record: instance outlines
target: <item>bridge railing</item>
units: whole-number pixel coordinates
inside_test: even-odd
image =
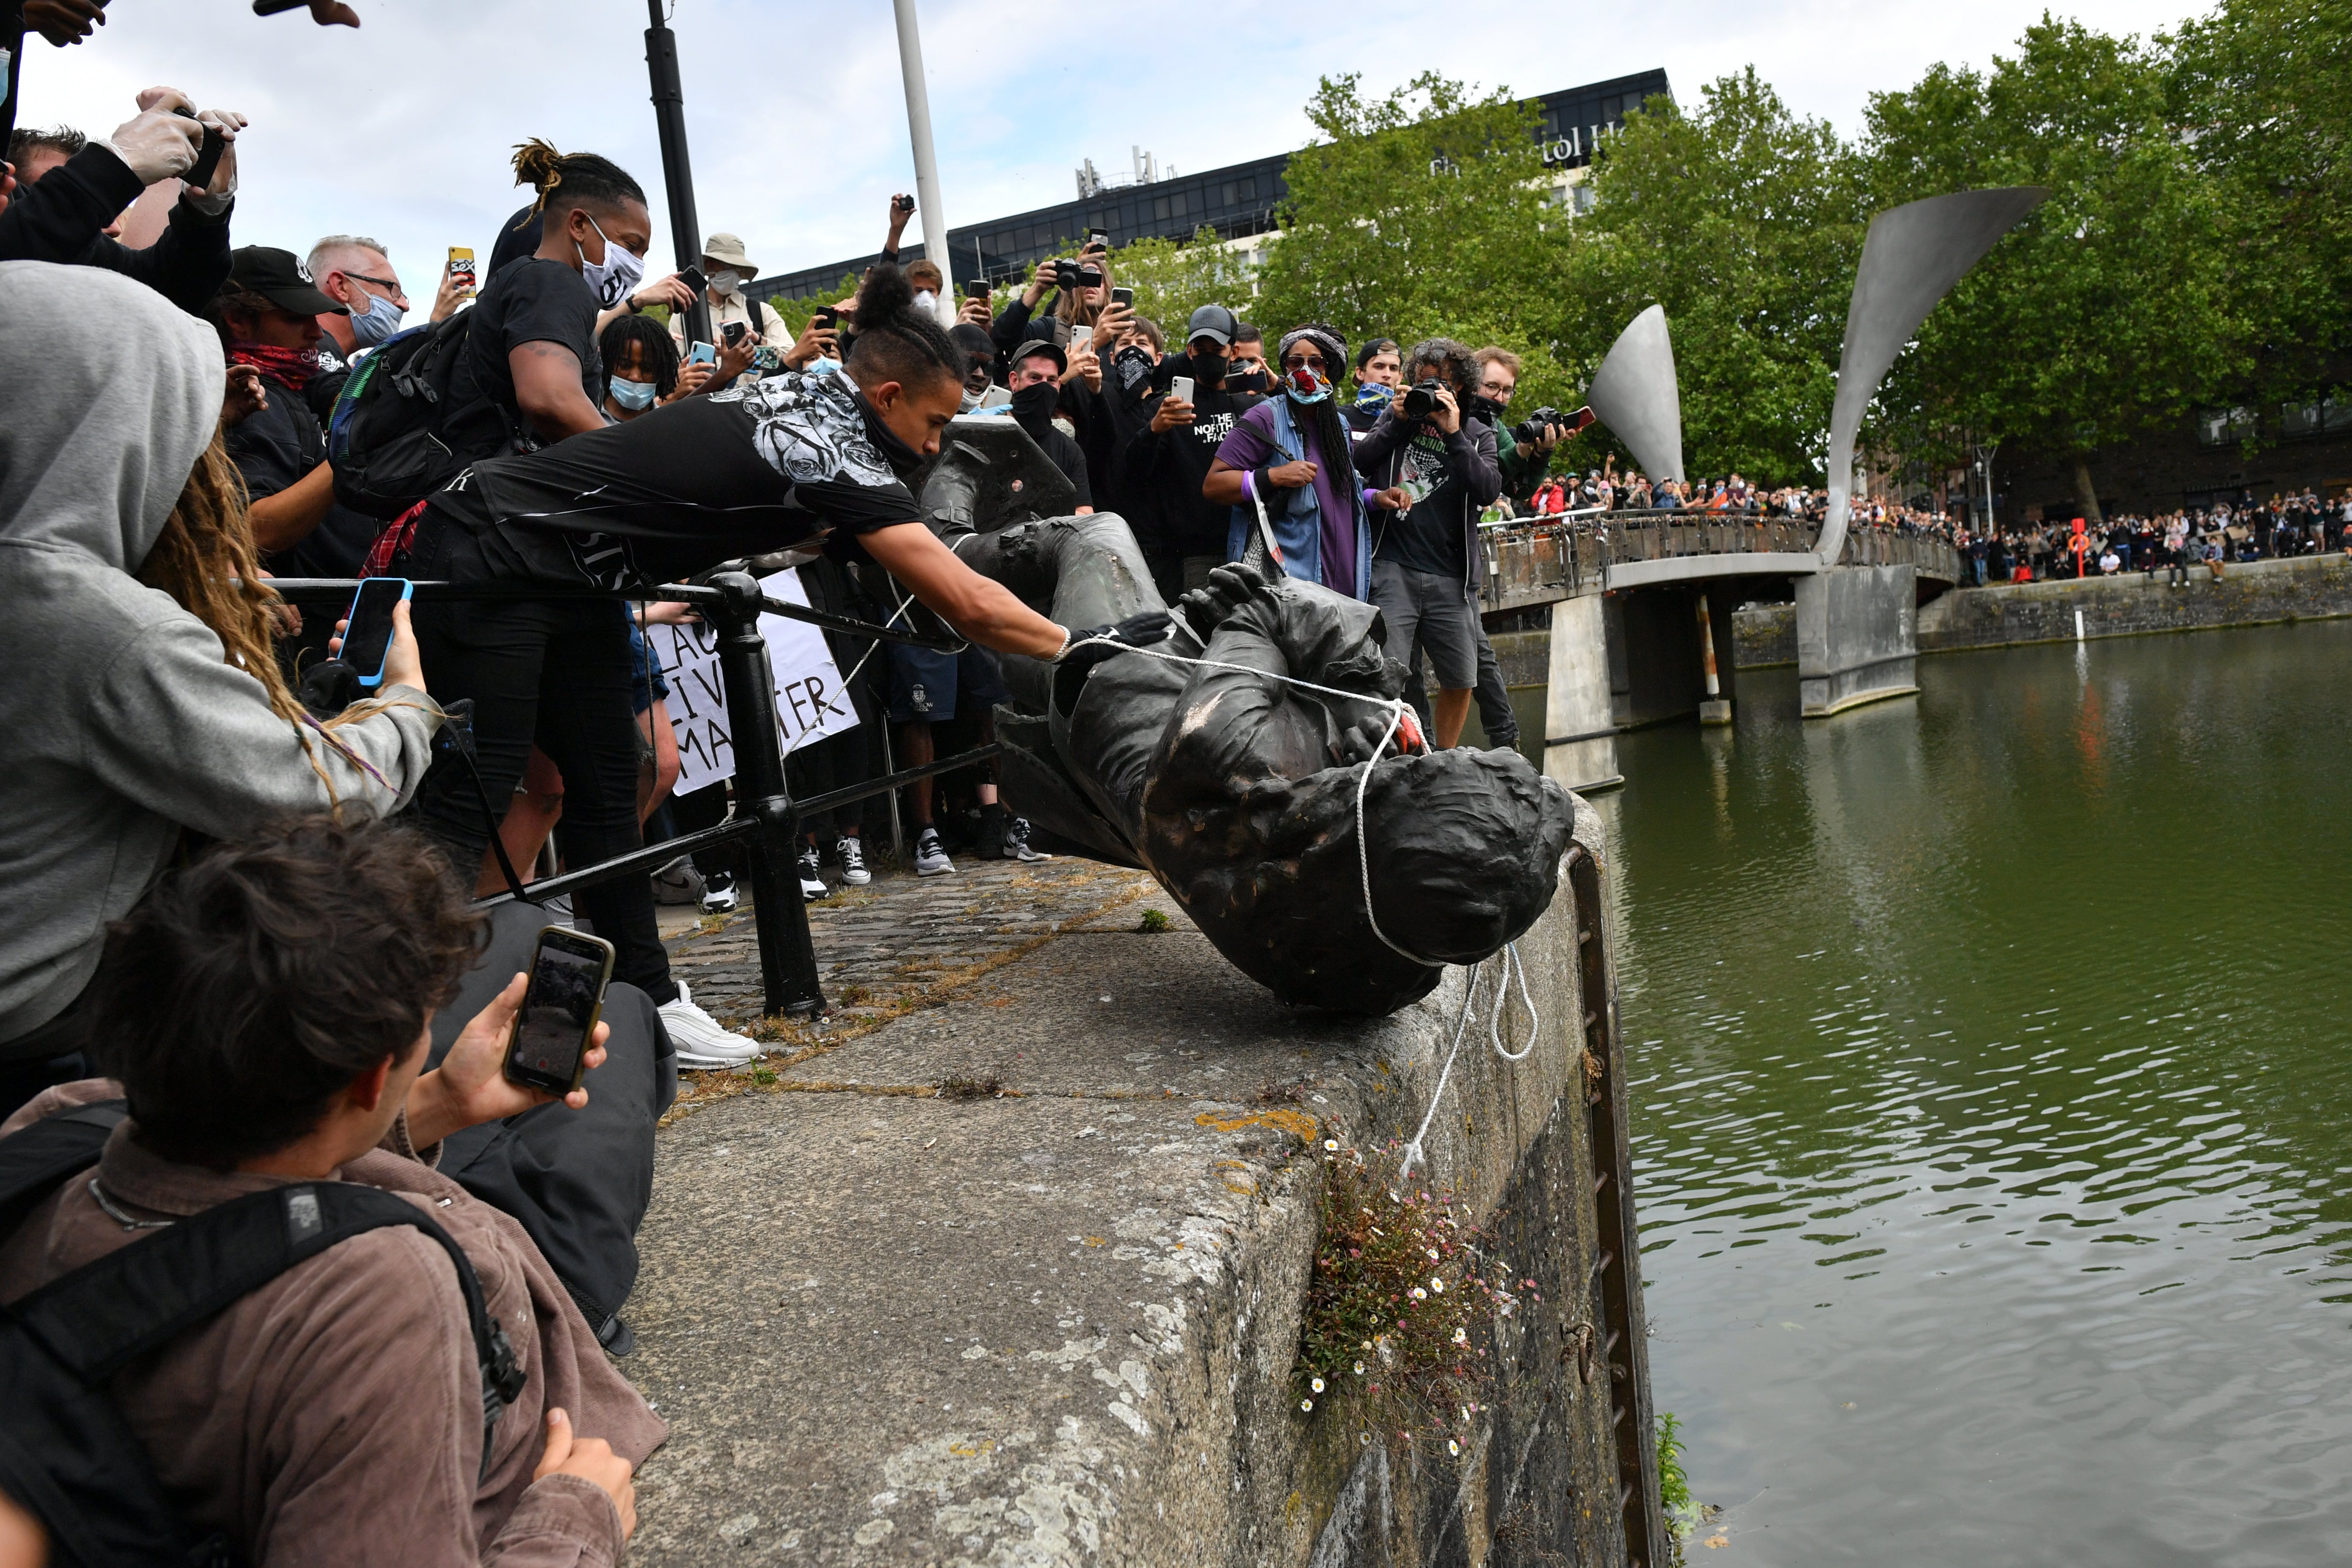
[[[1783,516],[1705,513],[1684,510],[1575,512],[1484,525],[1479,532],[1485,569],[1481,608],[1490,612],[1532,606],[1604,588],[1609,566],[1696,556],[1806,552],[1814,549],[1821,525],[1809,520]],[[1842,564],[1911,564],[1924,574],[1957,582],[1958,556],[1948,542],[1938,537],[1865,525],[1852,526],[1840,559]]]

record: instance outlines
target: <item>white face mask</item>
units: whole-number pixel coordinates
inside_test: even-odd
[[[915,307],[926,312],[932,312],[936,310],[937,297],[934,291],[928,289],[918,289],[914,296]]]
[[[644,260],[611,240],[592,217],[592,225],[604,243],[604,256],[602,261],[589,261],[583,248],[575,242],[575,249],[581,258],[583,277],[598,301],[600,310],[611,310],[635,291],[643,279]]]
[[[739,292],[742,275],[736,269],[721,269],[708,274],[708,282],[711,290],[721,295],[733,296]]]

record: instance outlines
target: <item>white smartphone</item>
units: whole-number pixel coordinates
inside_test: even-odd
[[[1068,351],[1073,355],[1084,350],[1090,342],[1094,330],[1090,325],[1073,325]]]
[[[1171,378],[1169,384],[1168,395],[1171,398],[1189,404],[1193,400],[1194,382],[1192,377],[1177,376]]]

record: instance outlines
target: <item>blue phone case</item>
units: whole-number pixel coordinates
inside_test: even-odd
[[[344,617],[347,625],[355,618],[361,598],[372,582],[397,582],[400,585],[399,602],[408,602],[413,598],[414,582],[404,578],[362,578]],[[364,689],[373,689],[381,684],[383,677],[383,660],[379,659],[374,670],[361,670],[357,672],[359,684]],[[387,638],[386,654],[388,658],[389,642]]]

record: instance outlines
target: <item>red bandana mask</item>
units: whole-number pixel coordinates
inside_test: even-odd
[[[299,392],[310,379],[318,374],[321,367],[315,349],[293,349],[246,341],[232,342],[226,353],[230,363],[253,366],[266,378],[291,391]]]

